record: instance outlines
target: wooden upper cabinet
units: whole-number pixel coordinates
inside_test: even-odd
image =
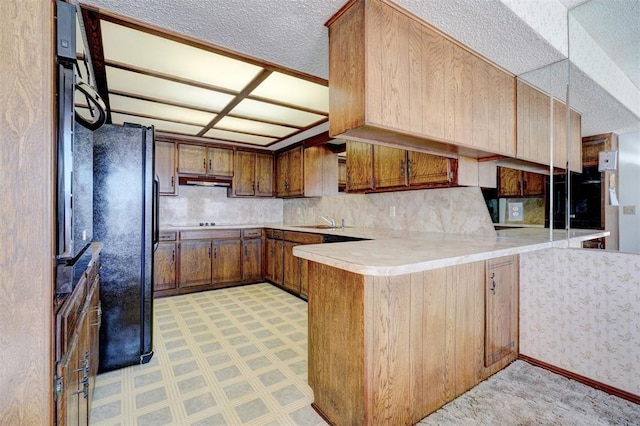
[[[337,155],[324,145],[305,147],[299,145],[276,154],[276,197],[312,197],[338,194],[338,170]]]
[[[186,144],[178,144],[178,172],[182,173],[186,173],[204,175],[206,174],[208,169],[207,156],[207,148],[203,146]]]
[[[553,133],[553,164],[555,168],[566,169],[568,160],[570,170],[581,173],[582,169],[581,148],[581,115],[576,111],[570,108],[569,117],[570,123],[567,127],[567,108],[565,103],[546,94],[525,82],[518,80],[517,85],[517,158],[539,164],[550,165],[551,137]],[[569,130],[570,136],[566,137]]]
[[[407,170],[409,185],[438,184],[443,184],[452,182],[453,177],[452,160],[448,158],[414,151],[408,151],[407,154],[408,161]]]
[[[347,177],[346,190],[352,192],[373,189],[373,146],[368,143],[352,141],[347,141],[346,146],[346,161]]]
[[[373,170],[374,176],[374,184],[375,188],[383,188],[403,186],[407,185],[406,169],[407,165],[406,150],[378,145],[373,145],[373,150],[374,166]]]
[[[273,160],[273,154],[256,153],[255,172],[255,181],[256,185],[255,192],[255,196],[268,197],[273,196],[273,169],[274,165]]]
[[[529,197],[538,196],[543,196],[545,193],[545,175],[537,173],[502,167],[498,167],[498,197],[520,197],[525,196]]]
[[[155,172],[159,179],[159,191],[161,195],[177,195],[177,190],[176,166],[175,157],[176,157],[175,142],[155,141]]]
[[[211,175],[223,177],[233,177],[233,149],[221,148],[187,144],[178,144],[178,172],[183,173],[203,175]]]
[[[613,133],[596,135],[582,138],[582,161],[584,167],[594,167],[599,165],[599,151],[609,151],[617,149],[618,144],[617,141],[617,135]]]
[[[235,164],[235,171],[233,179],[233,193],[237,196],[251,196],[255,195],[255,174],[256,154],[253,152],[239,150],[236,151]]]
[[[450,151],[454,144],[462,154],[471,157],[481,157],[495,154],[514,156],[516,152],[515,135],[515,78],[408,12],[380,0],[357,0],[327,23],[329,35],[330,136],[351,140],[379,142],[405,148],[418,147]],[[366,32],[364,27],[375,29]]]
[[[234,163],[233,150],[225,148],[213,148],[207,148],[208,166],[207,174],[211,175],[227,177],[232,177],[234,173]]]

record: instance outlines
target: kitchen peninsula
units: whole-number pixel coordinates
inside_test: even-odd
[[[547,248],[577,246],[583,241],[609,234],[605,231],[551,231],[544,229],[516,229],[496,232],[496,237],[474,237],[460,235],[394,231],[371,241],[349,242],[336,245],[295,246],[293,254],[309,261],[309,384],[314,392],[314,407],[333,424],[413,424],[506,366],[518,357],[518,255]],[[374,237],[375,231],[353,231],[349,234]]]

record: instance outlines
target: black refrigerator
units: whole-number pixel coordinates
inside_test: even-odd
[[[100,278],[100,297],[102,312],[102,324],[100,330],[100,350],[99,373],[149,361],[153,355],[152,342],[153,253],[158,237],[157,207],[158,193],[154,170],[154,157],[153,128],[134,125],[117,126],[105,125],[94,132],[94,225],[94,240],[102,243]]]

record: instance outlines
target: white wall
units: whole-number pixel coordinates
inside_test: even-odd
[[[625,252],[640,253],[640,132],[619,135],[618,140],[619,147],[618,162],[618,194],[620,206],[618,209],[619,213],[619,250]],[[635,214],[625,214],[625,206],[631,206],[635,207]]]
[[[598,250],[556,248],[520,254],[520,353],[591,379],[640,396],[640,255]]]

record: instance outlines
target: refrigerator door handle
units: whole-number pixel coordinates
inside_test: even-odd
[[[153,184],[154,191],[153,206],[153,244],[154,252],[157,248],[159,243],[160,238],[159,223],[159,177],[155,174]]]

